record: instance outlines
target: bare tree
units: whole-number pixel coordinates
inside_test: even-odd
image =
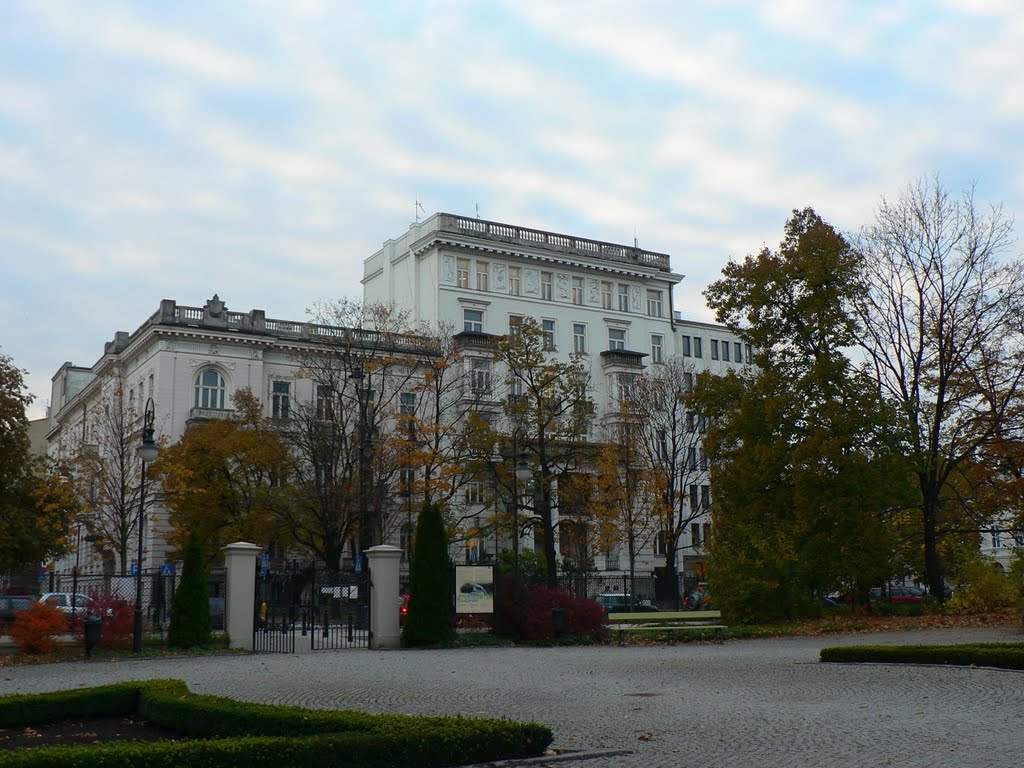
[[[908,451],[913,459],[921,495],[920,517],[923,531],[925,573],[931,593],[941,599],[944,575],[938,547],[944,532],[944,505],[950,480],[997,431],[1012,403],[1020,396],[1024,372],[1021,319],[1024,296],[1024,264],[1018,259],[1003,258],[1011,246],[1012,219],[997,205],[984,210],[975,203],[973,186],[956,198],[936,176],[909,184],[896,201],[881,200],[874,223],[862,232],[859,243],[870,288],[860,310],[862,326],[860,343],[868,355],[867,369],[876,377],[883,395],[900,403],[910,433]]]
[[[140,498],[142,463],[138,453],[142,424],[142,410],[126,387],[122,373],[114,372],[102,385],[102,395],[84,417],[82,433],[71,439],[73,443],[62,446],[62,454],[68,455],[76,477],[76,483],[86,515],[85,521],[90,533],[102,537],[104,544],[115,551],[120,575],[127,575],[140,520]],[[145,505],[147,511],[159,501],[158,487],[148,478]]]

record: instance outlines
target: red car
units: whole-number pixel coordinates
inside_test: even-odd
[[[920,603],[926,595],[925,591],[917,587],[909,586],[890,586],[887,597],[880,588],[872,588],[869,594],[872,602],[889,599],[892,603],[904,603],[909,604]]]
[[[401,594],[399,604],[399,613],[400,625],[404,625],[408,614],[410,595],[406,594]]]

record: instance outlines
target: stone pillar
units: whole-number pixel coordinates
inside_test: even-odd
[[[399,648],[401,643],[401,637],[399,617],[399,575],[402,552],[400,548],[388,545],[378,545],[366,550],[372,586],[370,599],[371,635],[371,648],[376,649]]]
[[[226,571],[225,630],[229,634],[231,648],[253,650],[256,573],[256,558],[262,551],[262,547],[246,542],[235,542],[223,547]]]

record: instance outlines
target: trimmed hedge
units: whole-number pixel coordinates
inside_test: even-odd
[[[91,745],[65,745],[15,749],[5,755],[3,765],[41,768],[45,766],[142,766],[148,768],[186,768],[190,766],[307,766],[358,765],[362,768],[418,767],[429,768],[540,755],[552,740],[551,730],[539,724],[477,718],[376,715],[354,711],[326,711],[248,703],[220,697],[192,694],[181,680],[154,680],[43,694],[0,697],[0,727],[22,726],[64,719],[137,713],[153,723],[182,733],[188,740],[157,742],[109,742]]]
[[[868,646],[827,647],[820,650],[820,661],[855,663],[869,662],[882,663],[908,663],[995,667],[1011,669],[1024,669],[1024,643],[978,643],[955,645]]]

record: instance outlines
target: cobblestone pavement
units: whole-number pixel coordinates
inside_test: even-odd
[[[555,747],[573,750],[629,750],[629,754],[565,763],[586,768],[686,766],[976,766],[1008,768],[1024,764],[1024,674],[1005,670],[888,665],[834,665],[817,663],[818,650],[826,645],[932,643],[1024,639],[1007,627],[747,641],[643,647],[489,648],[437,651],[334,651],[296,654],[55,664],[0,669],[0,693],[26,693],[130,679],[169,677],[185,679],[193,690],[262,702],[420,714],[460,714],[537,720],[554,728]]]

